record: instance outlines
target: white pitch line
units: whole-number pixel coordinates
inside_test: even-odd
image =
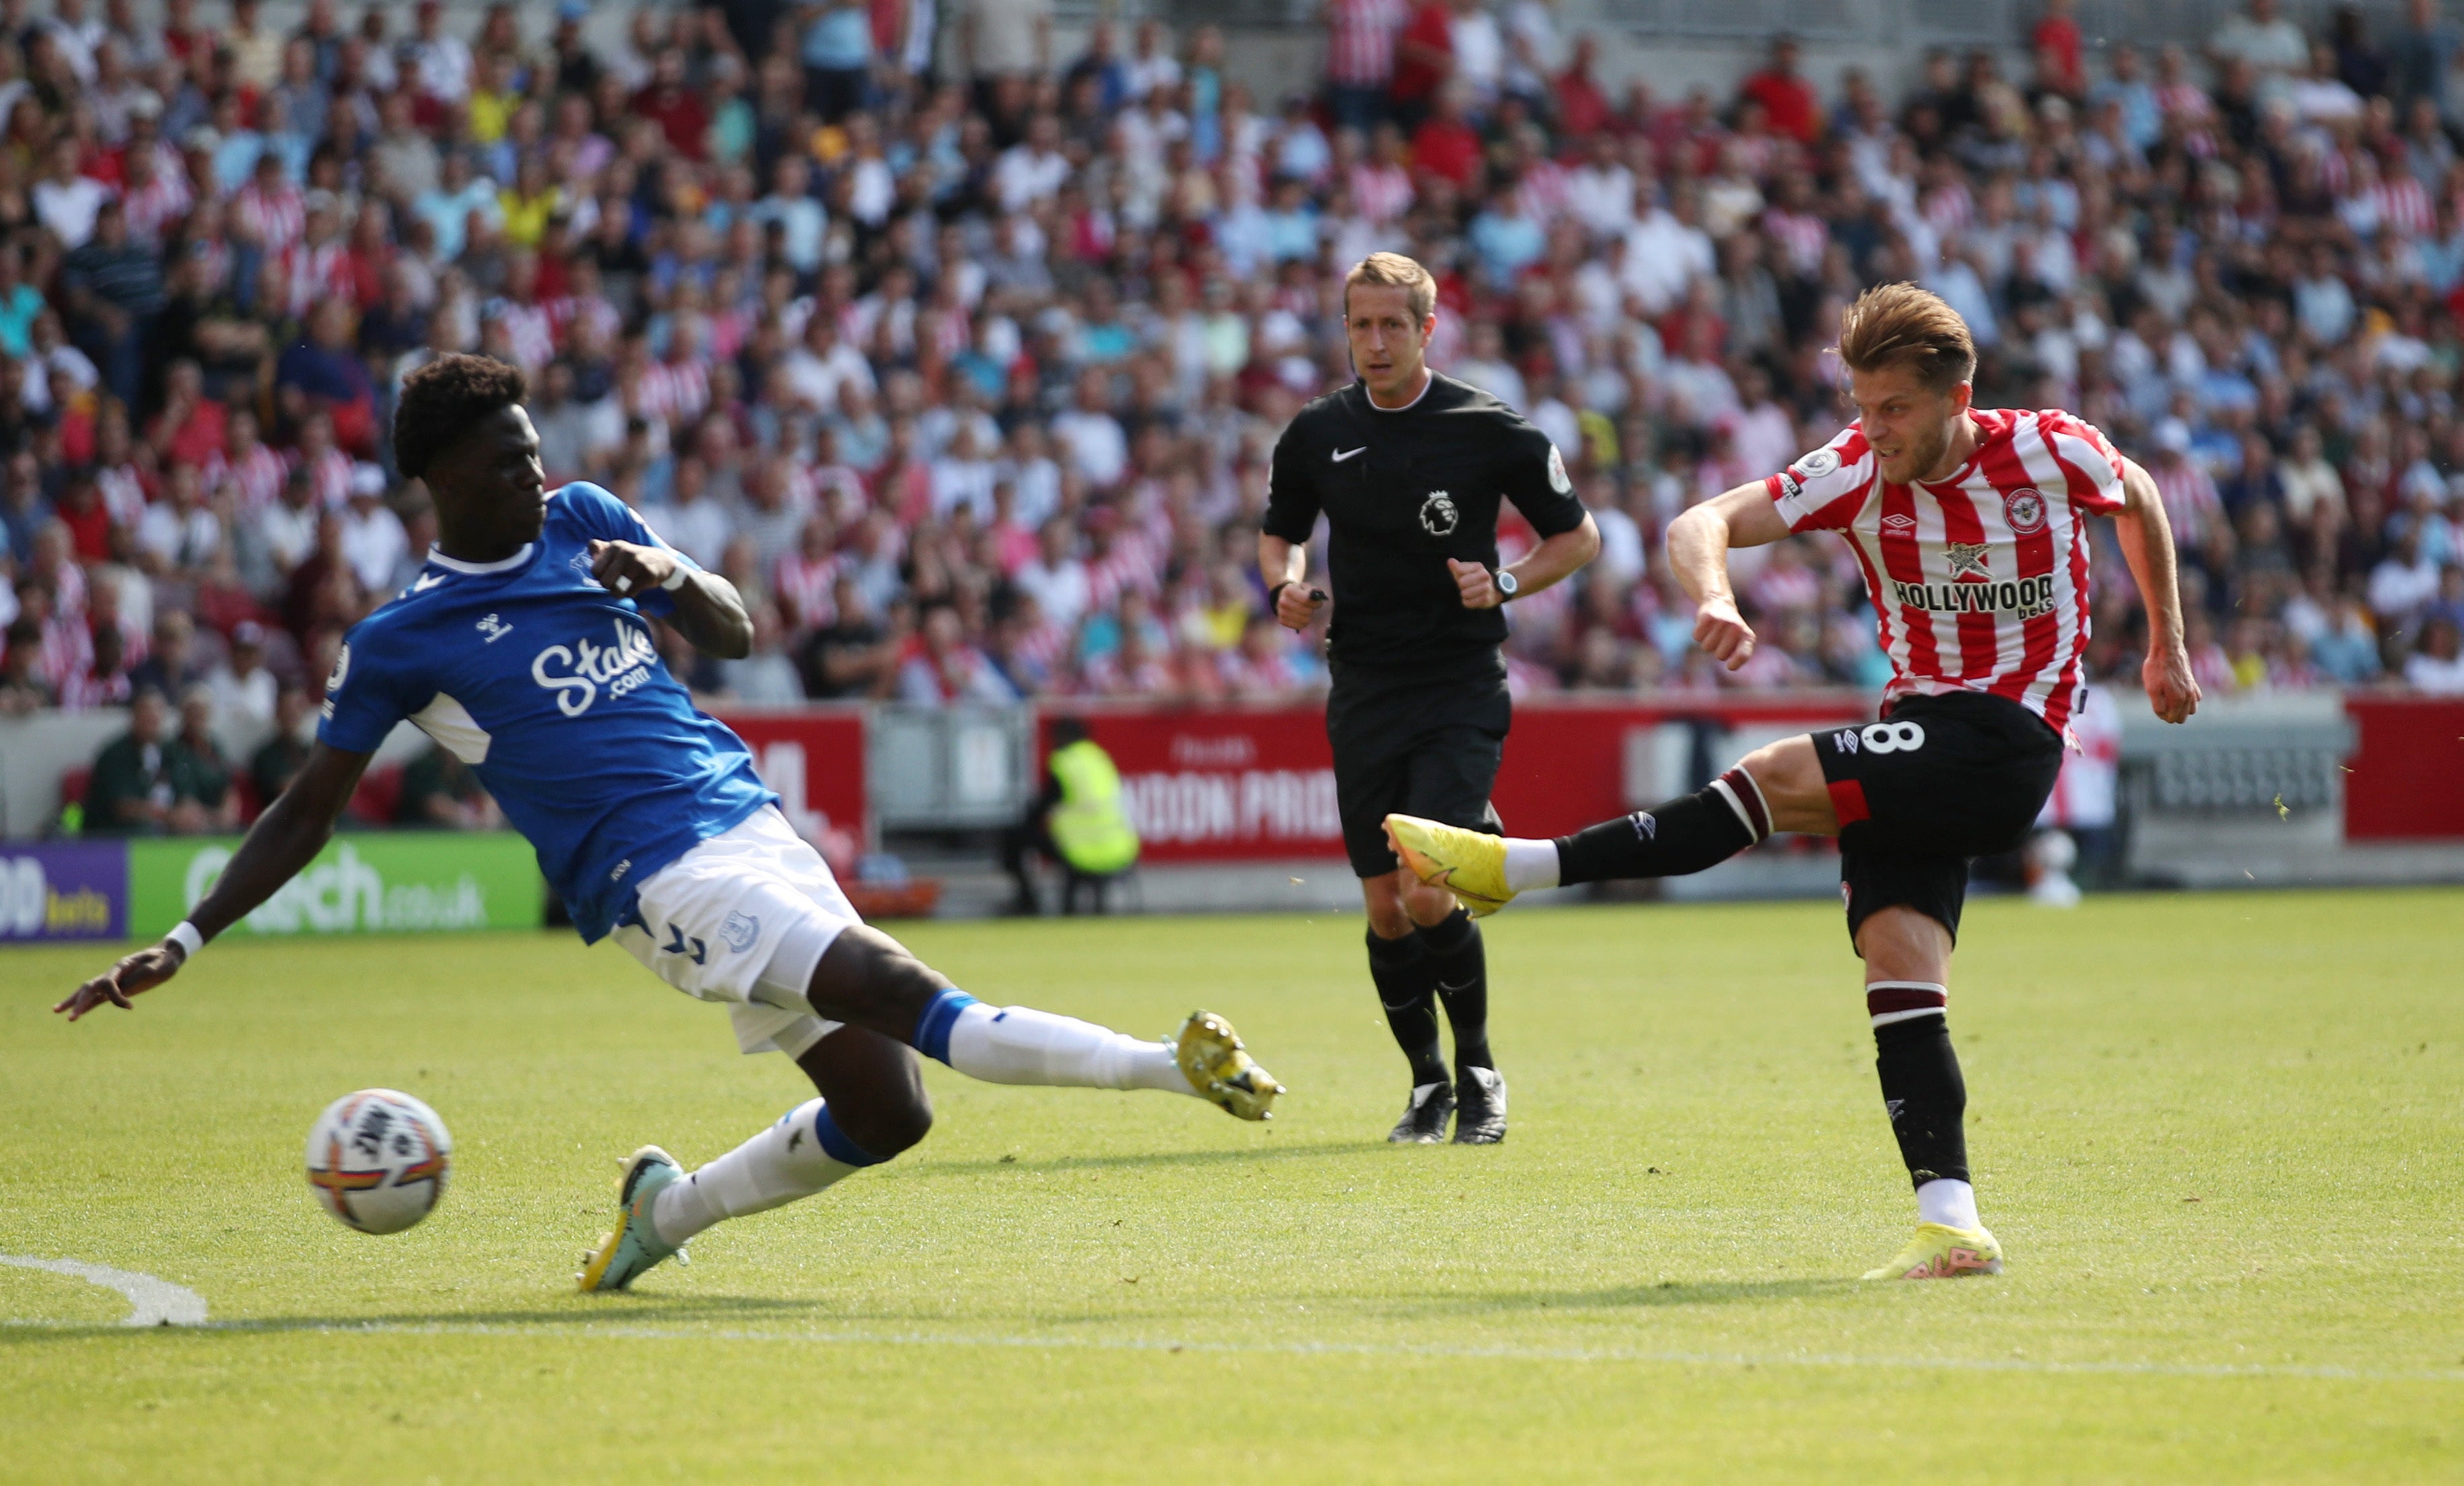
[[[1003,1335],[689,1328],[584,1322],[573,1327],[511,1325],[489,1322],[296,1322],[242,1320],[214,1322],[207,1329],[218,1331],[349,1335],[411,1335],[784,1342],[837,1346],[871,1345],[1303,1356],[1350,1356],[1575,1363],[1617,1363],[1748,1368],[1787,1367],[2204,1378],[2464,1384],[2464,1368],[2377,1370],[2330,1365],[2031,1361],[2026,1359],[1921,1358],[1813,1353],[1793,1354],[1709,1353],[1601,1348],[1316,1342],[1253,1342]]]
[[[0,1264],[50,1272],[76,1277],[122,1294],[132,1303],[132,1312],[120,1324],[133,1328],[165,1325],[200,1326],[207,1322],[208,1307],[205,1298],[193,1290],[143,1274],[69,1258],[50,1259],[22,1255],[0,1254]]]

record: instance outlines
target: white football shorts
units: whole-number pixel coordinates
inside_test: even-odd
[[[748,1054],[775,1050],[797,1057],[841,1024],[816,1016],[804,994],[816,965],[840,932],[862,921],[817,850],[797,835],[775,807],[767,806],[730,830],[702,842],[643,881],[638,892],[637,922],[616,928],[612,938],[669,985],[698,999],[727,1004],[740,1049]]]

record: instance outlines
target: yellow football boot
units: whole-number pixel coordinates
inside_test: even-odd
[[[1287,1091],[1250,1056],[1231,1024],[1220,1015],[1202,1010],[1191,1013],[1177,1036],[1177,1058],[1180,1071],[1200,1096],[1238,1119],[1256,1121],[1271,1120],[1274,1099]]]
[[[1517,894],[1505,880],[1506,845],[1500,836],[1403,814],[1388,814],[1383,821],[1390,844],[1402,862],[1420,881],[1444,886],[1473,917],[1485,917],[1500,909]]]
[[[1982,1227],[1963,1229],[1921,1221],[1908,1244],[1887,1264],[1863,1274],[1864,1280],[1913,1279],[1944,1279],[2000,1274],[2003,1268],[2003,1253],[1993,1235]]]

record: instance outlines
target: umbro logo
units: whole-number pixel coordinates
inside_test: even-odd
[[[1339,451],[1331,453],[1331,462],[1342,463],[1365,452],[1367,446],[1360,446],[1349,451]]]
[[[1883,518],[1882,524],[1895,530],[1903,531],[1914,527],[1917,523],[1914,518],[1902,514],[1894,514]]]
[[[481,617],[474,626],[485,637],[486,643],[491,644],[513,631],[514,627],[501,622],[495,613],[492,612]]]

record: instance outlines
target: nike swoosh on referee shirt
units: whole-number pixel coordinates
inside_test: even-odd
[[[1365,452],[1367,446],[1361,446],[1351,451],[1333,452],[1331,455],[1332,462],[1340,463]]]

